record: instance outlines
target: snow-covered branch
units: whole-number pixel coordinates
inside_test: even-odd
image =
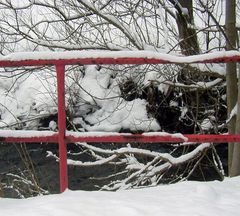
[[[95,160],[86,162],[84,162],[77,160],[68,159],[67,163],[71,166],[88,167],[100,166],[106,164],[110,164],[114,165],[120,164],[125,167],[129,174],[127,177],[122,180],[118,180],[114,184],[113,182],[108,186],[104,186],[103,189],[113,190],[122,189],[126,189],[131,187],[140,186],[147,183],[152,184],[156,183],[157,179],[169,170],[175,167],[181,167],[182,164],[186,164],[192,160],[196,160],[199,156],[204,154],[212,145],[208,143],[198,145],[195,149],[177,157],[174,156],[170,153],[164,153],[131,147],[130,144],[129,146],[114,150],[108,149],[99,148],[85,143],[79,143],[76,145],[80,146],[89,151],[89,153],[94,155]],[[54,157],[58,161],[59,161],[57,156],[50,152],[47,156]],[[149,158],[146,162],[142,162],[140,158]],[[95,157],[95,153],[101,155],[101,157]]]
[[[125,24],[119,22],[114,16],[110,15],[108,15],[104,14],[88,1],[86,0],[78,0],[78,2],[82,4],[91,11],[92,11],[99,16],[117,28],[126,36],[129,40],[137,49],[141,50],[143,49],[142,45],[141,45],[139,40],[136,35],[132,32],[129,31],[129,27],[125,26]]]

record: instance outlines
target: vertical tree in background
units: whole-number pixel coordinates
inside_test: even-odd
[[[181,49],[181,50],[184,55],[192,55],[199,54],[200,50],[197,37],[196,29],[193,28],[194,24],[193,9],[193,4],[192,0],[178,0],[180,1],[171,0],[171,2],[175,7],[177,11],[177,15],[176,20],[178,28],[180,41],[179,42]]]
[[[231,165],[231,169],[230,176],[236,176],[240,175],[240,143],[234,143],[232,148],[233,148]],[[237,114],[235,120],[236,118],[236,134],[240,134],[240,83],[239,78],[238,78],[238,90],[237,107]],[[238,77],[240,76],[240,71],[237,73],[239,73]]]
[[[232,50],[236,49],[236,41],[237,37],[236,30],[236,0],[229,0],[227,1],[226,2],[226,34],[227,38],[226,43],[226,49],[228,50]],[[232,111],[234,108],[237,102],[237,96],[238,92],[237,85],[237,76],[236,63],[227,63],[226,68],[227,93],[228,116],[230,116]],[[230,143],[229,144],[229,155],[228,153],[229,161],[229,165],[228,163],[229,171],[229,175],[231,176],[235,176],[239,174],[240,174],[240,149],[238,144]],[[232,134],[239,132],[240,128],[237,122],[239,122],[239,116],[234,115],[229,122],[228,127],[229,133]]]

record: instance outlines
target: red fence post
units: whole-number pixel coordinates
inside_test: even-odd
[[[66,121],[65,100],[65,65],[59,65],[61,64],[57,65],[56,64],[57,78],[57,87],[58,107],[58,133],[59,163],[59,168],[60,188],[60,192],[64,192],[68,187],[68,178],[67,157],[67,149],[65,137],[66,127]]]

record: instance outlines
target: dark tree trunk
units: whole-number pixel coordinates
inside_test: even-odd
[[[170,1],[175,7],[177,11],[177,17],[176,21],[178,26],[179,34],[179,42],[181,50],[181,52],[185,55],[195,55],[200,53],[200,50],[197,37],[196,30],[192,27],[194,27],[193,10],[193,4],[192,0],[170,0]]]
[[[236,27],[236,0],[230,0],[226,1],[226,34],[227,38],[226,43],[226,50],[232,50],[236,49],[236,42],[237,38]],[[237,82],[237,76],[236,63],[227,63],[226,69],[227,89],[227,100],[228,112],[228,116],[230,116],[230,114],[237,102],[238,93]],[[229,143],[229,153],[228,157],[229,161],[228,165],[229,167],[229,175],[231,176],[235,176],[240,174],[240,151],[239,144]],[[240,131],[239,122],[239,115],[238,117],[234,116],[231,120],[228,125],[228,130],[230,134],[239,133]],[[238,121],[235,120],[237,119]]]

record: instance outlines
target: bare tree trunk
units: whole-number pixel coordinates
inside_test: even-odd
[[[229,117],[231,112],[236,104],[237,100],[236,101],[237,95],[237,86],[236,82],[237,78],[235,73],[233,72],[236,72],[236,64],[234,63],[228,63],[226,69],[227,75],[226,80],[227,78],[227,101],[228,113],[228,117]],[[234,147],[234,143],[229,143],[228,146],[228,166],[229,174],[231,177],[231,170],[233,157]],[[235,134],[236,122],[236,116],[233,116],[231,120],[229,121],[228,126],[228,130],[229,134]]]
[[[176,8],[178,12],[176,21],[178,26],[179,33],[179,37],[180,41],[179,42],[181,49],[181,50],[184,55],[192,55],[199,54],[200,50],[197,38],[196,30],[193,28],[194,24],[193,13],[193,4],[192,0],[180,0],[176,1],[174,0],[169,1],[176,6],[174,7]]]
[[[226,1],[226,33],[227,37],[226,44],[226,49],[228,50],[232,50],[236,48],[236,0],[230,0]],[[237,91],[238,93],[237,84],[237,76],[236,63],[227,63],[226,68],[226,73],[227,73],[226,77],[227,81],[227,100],[228,112],[228,116],[229,118],[230,114],[237,102]],[[233,158],[236,157],[235,147],[234,143],[229,143],[228,159],[228,163],[229,175],[233,176],[235,172],[237,164],[240,162],[240,160],[236,161],[237,158]],[[228,130],[230,134],[234,134],[236,129],[236,116],[234,116],[230,121],[228,125]]]
[[[240,175],[240,143],[234,143],[234,145],[232,155],[231,169],[230,176],[236,176]],[[240,79],[238,82],[238,92],[237,109],[236,126],[236,134],[239,134],[240,132]],[[240,75],[240,70],[239,72],[239,77]]]
[[[0,197],[4,197],[3,189],[0,181]]]

